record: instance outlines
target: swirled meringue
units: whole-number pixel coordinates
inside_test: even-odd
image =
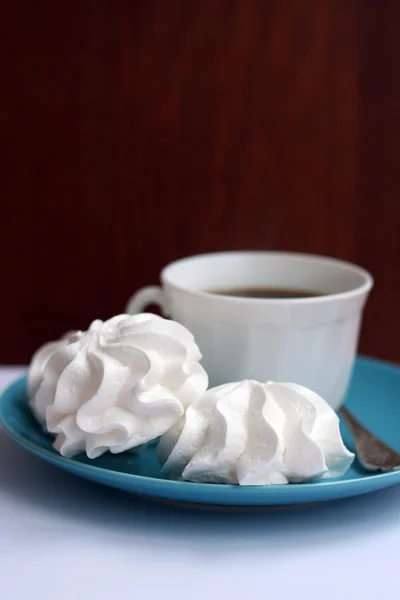
[[[85,450],[89,458],[96,458],[106,451],[118,453],[131,449],[159,437],[181,418],[187,405],[202,395],[207,388],[208,377],[200,363],[201,355],[192,335],[184,326],[152,314],[120,315],[106,321],[95,320],[86,332],[74,332],[57,341],[44,346],[33,356],[28,377],[28,391],[33,412],[49,432],[56,434],[54,446],[62,455],[70,457]]]
[[[45,344],[36,351],[31,360],[27,381],[27,388],[29,397],[32,399],[38,390],[43,379],[43,371],[46,364],[51,355],[57,350],[66,346],[70,343],[80,338],[84,334],[79,331],[73,331],[65,334],[58,340],[52,341]],[[40,412],[35,411],[35,415],[40,422],[44,422],[44,415],[41,410]]]
[[[286,484],[340,476],[348,469],[355,456],[345,448],[340,435],[338,417],[327,403],[313,391],[296,384],[271,382],[263,384],[250,380],[227,384],[208,390],[204,396],[189,406],[184,417],[160,438],[158,452],[164,475],[195,482],[210,482],[249,485]]]

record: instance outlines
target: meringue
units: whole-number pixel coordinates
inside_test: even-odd
[[[36,417],[50,433],[56,434],[54,446],[63,456],[71,457],[83,451],[92,459],[107,451],[118,453],[137,447],[162,435],[182,417],[188,404],[202,395],[208,387],[208,376],[200,364],[201,354],[192,334],[182,325],[155,315],[146,313],[133,316],[123,314],[105,321],[95,320],[86,332],[72,332],[60,340],[45,345],[33,356],[28,377],[28,390],[31,408]]]
[[[46,364],[51,355],[57,350],[64,347],[70,343],[81,337],[83,333],[79,331],[74,331],[64,334],[59,340],[48,342],[39,348],[32,357],[28,373],[27,382],[28,397],[33,398],[39,388],[43,378],[43,371]],[[34,410],[35,415],[41,423],[44,421],[44,415],[35,411]]]
[[[354,455],[345,448],[340,434],[338,417],[329,405],[313,391],[297,384],[268,382],[264,384],[251,380],[235,383],[230,383],[208,390],[203,396],[188,407],[185,416],[160,438],[158,453],[164,475],[194,482],[209,482],[246,485],[261,485],[295,483],[341,476],[353,462]]]

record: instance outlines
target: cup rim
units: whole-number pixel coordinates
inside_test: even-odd
[[[221,302],[239,305],[268,306],[287,305],[291,306],[309,304],[320,304],[338,300],[344,300],[368,293],[374,285],[373,276],[364,268],[351,262],[328,256],[302,252],[258,250],[245,250],[241,251],[226,251],[202,253],[181,258],[168,264],[162,269],[160,277],[162,284],[166,284],[184,293],[203,298],[211,299],[216,302]],[[245,256],[266,255],[277,258],[281,257],[307,259],[348,269],[361,276],[364,280],[362,284],[350,290],[344,292],[330,293],[319,296],[314,296],[298,298],[256,298],[240,296],[219,295],[202,290],[196,290],[170,280],[170,271],[178,266],[200,258],[226,257],[235,256]]]

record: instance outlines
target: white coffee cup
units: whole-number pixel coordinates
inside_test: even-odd
[[[162,287],[147,287],[134,294],[128,303],[127,312],[133,314],[141,312],[150,304],[158,304],[164,314],[183,324],[193,333],[203,355],[203,364],[209,375],[211,385],[248,379],[296,382],[314,390],[327,400],[334,409],[338,408],[344,400],[356,353],[363,308],[373,284],[372,276],[360,267],[335,259],[305,254],[262,251],[261,252],[223,252],[202,255],[181,259],[165,267],[161,274]],[[284,288],[319,292],[323,295],[300,298],[253,298],[216,294],[212,291],[233,290],[237,288]]]

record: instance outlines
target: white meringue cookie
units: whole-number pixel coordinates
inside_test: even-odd
[[[184,417],[161,438],[158,448],[159,457],[165,475],[195,482],[210,482],[249,485],[284,484],[291,482],[300,482],[340,476],[348,469],[354,457],[344,446],[340,434],[338,417],[327,403],[315,393],[299,385],[273,382],[262,384],[249,379],[241,382],[226,384],[207,391],[204,396],[189,406]]]
[[[30,398],[33,398],[39,388],[43,378],[43,371],[46,364],[51,355],[57,350],[64,347],[77,339],[83,335],[81,331],[74,331],[65,334],[58,340],[52,341],[45,344],[38,349],[32,357],[28,373],[27,384],[28,394]],[[37,414],[35,410],[35,415],[38,417],[40,422],[44,422],[44,415]]]
[[[192,335],[184,326],[152,314],[120,315],[106,321],[94,320],[87,332],[75,332],[42,347],[33,357],[28,378],[31,410],[50,432],[56,434],[54,446],[62,455],[70,457],[85,450],[89,458],[95,458],[108,450],[117,453],[134,448],[160,436],[181,418],[187,405],[202,395],[207,388],[208,377],[200,363],[201,355]]]

